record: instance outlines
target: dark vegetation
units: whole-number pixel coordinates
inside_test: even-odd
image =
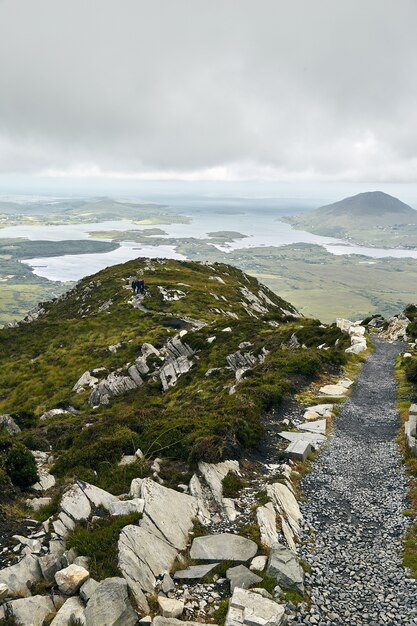
[[[100,581],[108,577],[117,576],[121,575],[117,566],[118,542],[120,531],[126,526],[130,524],[137,524],[142,515],[136,513],[132,513],[127,515],[110,518],[106,517],[93,521],[85,521],[78,524],[70,533],[67,538],[66,543],[68,548],[74,548],[78,553],[90,558],[89,567],[90,575],[95,579]]]
[[[250,309],[242,288],[259,297],[260,286],[257,280],[228,265],[170,261],[163,262],[140,260],[109,268],[83,280],[73,289],[58,300],[44,304],[46,313],[33,323],[0,331],[0,413],[11,413],[23,431],[13,441],[32,449],[52,450],[56,460],[53,472],[59,478],[82,478],[114,493],[126,491],[133,477],[149,474],[149,461],[119,468],[118,462],[123,454],[133,454],[139,446],[148,460],[160,455],[171,461],[172,484],[183,482],[187,465],[202,459],[215,462],[225,458],[238,458],[246,449],[256,447],[262,437],[262,415],[278,406],[285,396],[294,393],[325,372],[337,372],[346,359],[344,351],[350,341],[334,326],[322,327],[319,321],[296,317],[294,309],[266,288],[261,288],[269,300],[264,302],[264,313]],[[189,330],[184,341],[196,351],[195,366],[164,394],[159,379],[149,380],[139,389],[113,399],[109,405],[93,409],[88,404],[89,390],[78,394],[71,390],[85,370],[103,367],[109,372],[118,369],[122,371],[139,356],[142,343],[149,342],[159,349],[181,329]],[[237,351],[240,342],[250,342],[250,346],[240,351],[264,356],[263,361],[246,372],[232,395],[229,390],[236,383],[234,373],[227,365],[226,356]],[[129,278],[144,275],[147,290],[142,311],[132,305]],[[42,412],[57,407],[65,408],[71,405],[78,411],[39,421]],[[185,297],[176,301],[165,301],[157,286],[184,291]],[[201,320],[207,325],[196,331],[189,318]],[[109,352],[108,345],[121,342],[121,348],[115,353]],[[9,463],[3,470],[12,481],[13,463]],[[24,458],[23,448],[15,448],[14,455]],[[294,333],[300,348],[290,348]],[[180,463],[181,471],[174,476],[174,465]],[[209,279],[213,276],[219,276],[225,283]],[[213,344],[206,341],[211,336],[217,337]],[[207,370],[220,367],[208,377]],[[323,344],[328,347],[327,351],[316,348]],[[239,320],[228,316],[227,312],[237,315]],[[104,311],[101,307],[104,303],[111,303]],[[232,332],[222,332],[229,326]]]
[[[35,460],[29,449],[23,443],[15,441],[8,435],[0,433],[0,502],[4,502],[10,499],[14,495],[15,491],[14,487],[26,489],[38,480],[37,468]]]

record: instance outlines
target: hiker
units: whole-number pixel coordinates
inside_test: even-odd
[[[138,293],[143,294],[144,294],[145,290],[145,284],[143,279],[140,280],[136,282],[138,282]]]
[[[138,281],[134,280],[131,283],[131,287],[134,293],[137,293],[137,289]]]

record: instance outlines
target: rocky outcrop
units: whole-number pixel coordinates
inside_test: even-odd
[[[134,626],[139,621],[133,609],[129,599],[126,581],[122,578],[115,577],[106,579],[98,585],[96,589],[91,596],[85,610],[85,620],[86,626]]]
[[[121,375],[112,372],[103,380],[98,383],[91,394],[89,400],[89,404],[92,406],[97,406],[103,404],[108,404],[113,397],[127,393],[135,389],[143,383],[143,380],[139,383],[130,376]]]
[[[401,339],[407,341],[407,330],[410,320],[403,314],[397,315],[399,316],[392,317],[388,320],[388,324],[387,328],[380,333],[380,337],[385,340],[389,342],[393,342]]]

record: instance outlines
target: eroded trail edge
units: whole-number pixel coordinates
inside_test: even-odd
[[[302,481],[306,501],[301,508],[305,518],[304,541],[300,552],[311,568],[311,572],[306,577],[307,589],[312,599],[311,609],[302,609],[292,623],[328,625],[417,625],[417,604],[416,581],[409,578],[401,560],[401,541],[409,523],[402,511],[407,508],[407,479],[396,442],[399,420],[396,404],[396,384],[392,373],[399,349],[398,345],[378,342],[375,351],[366,362],[349,398],[334,421],[333,435],[315,463],[313,471]]]

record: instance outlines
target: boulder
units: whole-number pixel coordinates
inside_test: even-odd
[[[99,382],[99,379],[91,375],[90,371],[86,371],[78,380],[73,387],[72,391],[79,393],[83,391],[85,386],[92,388]]]
[[[343,332],[348,333],[351,328],[354,324],[349,320],[341,318],[337,318],[336,321],[336,326]]]
[[[268,559],[267,570],[268,575],[276,579],[278,585],[286,589],[294,590],[302,594],[304,593],[304,574],[298,559],[293,552],[281,544],[277,543],[272,548]]]
[[[213,563],[190,566],[183,570],[176,571],[174,575],[174,580],[197,580],[205,576],[210,573],[213,569],[219,565],[218,561]]]
[[[86,626],[134,626],[138,620],[129,599],[126,581],[122,578],[114,577],[106,579],[99,584],[91,596],[85,610],[85,620]]]
[[[58,571],[62,569],[68,565],[66,558],[62,555],[53,554],[47,554],[39,558],[39,564],[42,574],[43,578],[52,583],[55,582],[55,575]]]
[[[38,418],[42,421],[49,419],[58,415],[66,414],[70,414],[71,412],[67,410],[59,408],[54,408],[56,409],[51,409],[42,414],[40,418]]]
[[[158,596],[158,602],[160,611],[163,617],[170,618],[176,618],[183,614],[184,607],[184,601],[182,600],[171,599],[163,596]]]
[[[123,501],[112,502],[109,507],[109,511],[110,515],[115,516],[121,516],[126,515],[132,513],[142,513],[144,508],[144,500],[140,498],[136,498],[131,500]]]
[[[270,547],[278,541],[278,536],[276,522],[276,513],[272,503],[268,502],[266,505],[258,507],[256,510],[257,522],[260,530],[261,540],[262,544],[267,547]]]
[[[231,591],[233,592],[236,587],[244,589],[251,587],[256,584],[262,582],[262,578],[255,574],[249,569],[243,565],[240,565],[230,568],[226,571],[226,578],[230,581]]]
[[[9,594],[8,586],[6,584],[2,583],[0,583],[0,600],[8,596]]]
[[[195,538],[192,543],[190,554],[191,559],[198,559],[210,561],[222,561],[227,560],[241,562],[245,562],[252,558],[257,553],[257,547],[256,543],[244,537],[228,533],[219,533],[221,534],[203,536]]]
[[[164,594],[167,594],[175,589],[175,585],[174,582],[171,577],[168,573],[165,573],[162,580],[161,589]]]
[[[406,340],[407,336],[406,332],[410,321],[405,315],[401,314],[398,316],[393,317],[388,320],[388,326],[385,330],[380,333],[380,337],[390,342],[396,341],[400,339]]]
[[[104,404],[108,404],[112,398],[129,392],[138,388],[139,385],[129,376],[123,376],[112,372],[103,380],[102,380],[96,385],[89,398],[89,404],[92,406],[98,406]]]
[[[11,416],[7,414],[2,414],[4,415],[0,415],[0,432],[3,428],[10,436],[16,435],[21,432],[20,428]]]
[[[60,608],[55,617],[51,622],[50,626],[70,626],[76,619],[80,624],[85,624],[84,610],[84,606],[82,602],[79,597],[73,596],[75,597],[68,598],[61,608]]]
[[[19,562],[15,564],[0,570],[0,583],[8,587],[8,596],[21,596],[23,597],[30,596],[30,592],[28,586],[31,583],[38,582],[42,579],[42,575],[38,559],[30,554],[25,556]]]
[[[165,540],[179,551],[185,549],[189,540],[189,533],[193,526],[193,521],[196,517],[198,512],[198,502],[193,496],[187,495],[165,487],[146,477],[141,484],[141,495],[145,502],[141,527],[145,530]]]
[[[79,484],[75,483],[63,494],[60,505],[61,510],[76,521],[86,519],[90,516],[92,511],[90,502]]]
[[[367,345],[363,343],[355,343],[345,350],[346,353],[353,354],[359,354],[367,349]],[[326,395],[337,395],[336,393],[332,394],[327,393]]]
[[[92,578],[88,578],[83,584],[80,588],[79,593],[80,596],[82,600],[86,603],[87,603],[92,595],[95,591],[99,584],[96,580]]]
[[[67,595],[72,595],[76,593],[81,586],[89,577],[89,572],[83,567],[73,564],[59,571],[55,574],[55,579],[59,589],[63,593]]]
[[[15,623],[21,626],[43,626],[45,619],[55,611],[54,605],[50,597],[37,595],[14,600],[0,607],[0,619],[5,618],[5,606],[9,607],[15,619]]]
[[[139,498],[141,497],[142,489],[142,484],[144,479],[140,478],[136,478],[131,481],[129,496],[129,497],[133,499]]]
[[[36,491],[46,491],[54,486],[55,486],[56,482],[55,477],[51,474],[50,474],[49,470],[43,467],[38,467],[38,471],[39,481],[33,485],[32,484],[32,488]]]
[[[276,602],[257,593],[245,590],[237,587],[234,591],[229,603],[229,607],[225,622],[225,626],[240,626],[244,624],[248,626],[264,626],[268,624],[271,626],[282,626],[286,623],[285,606],[276,603]]]

